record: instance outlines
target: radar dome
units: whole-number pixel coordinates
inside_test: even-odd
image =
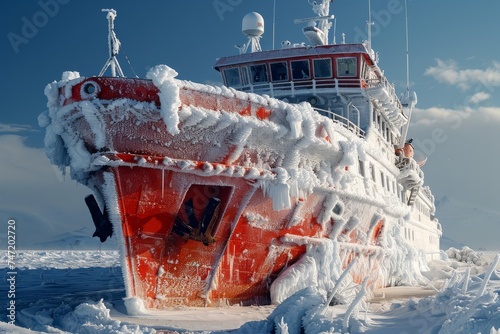
[[[252,12],[247,14],[243,17],[242,24],[242,32],[247,36],[261,36],[264,32],[264,20],[262,16],[258,13],[256,12]]]

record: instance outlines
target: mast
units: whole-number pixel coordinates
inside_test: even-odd
[[[367,44],[367,48],[371,56],[372,50],[372,39],[371,32],[372,34],[371,28],[373,24],[373,23],[371,20],[371,0],[368,0],[368,12],[367,31],[367,39],[368,37]]]
[[[409,40],[408,23],[407,0],[405,0],[405,27],[406,31],[405,35],[406,41],[406,90],[401,99],[401,102],[407,114],[408,119],[406,124],[402,127],[401,136],[398,147],[403,148],[405,144],[411,119],[411,116],[413,109],[417,102],[416,94],[410,94],[409,59]]]
[[[408,22],[407,4],[407,0],[405,0],[405,29],[406,37],[405,35],[406,43],[406,93],[409,98],[409,87],[410,83],[409,74],[409,41]]]
[[[111,76],[116,77],[117,72],[119,77],[125,77],[116,57],[119,51],[120,45],[120,41],[118,40],[114,31],[114,20],[118,13],[113,9],[102,9],[102,12],[106,12],[108,13],[106,17],[108,20],[108,38],[109,58],[102,69],[98,76],[102,76],[104,74],[108,67],[111,67]]]
[[[273,9],[273,24],[272,41],[272,48],[274,51],[275,47],[275,33],[276,15],[276,0],[274,0]]]
[[[330,3],[334,0],[324,0],[320,3],[315,2],[317,1],[309,2],[312,6],[312,9],[315,14],[317,14],[317,17],[306,18],[302,19],[295,19],[293,23],[298,24],[306,23],[307,25],[303,29],[304,35],[308,38],[312,45],[328,45],[328,38],[329,30],[333,24],[329,21],[334,19],[334,15],[329,15],[330,9]]]

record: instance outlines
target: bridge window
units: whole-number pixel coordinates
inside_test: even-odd
[[[243,86],[246,86],[250,84],[248,72],[248,68],[245,66],[240,68],[240,73],[241,81]]]
[[[238,68],[230,68],[224,70],[224,75],[226,84],[228,87],[241,86],[241,82]]]
[[[298,61],[291,61],[292,76],[293,80],[297,80],[310,79],[309,61],[307,60],[302,60]]]
[[[288,81],[288,76],[287,63],[285,62],[278,62],[276,63],[271,63],[270,65],[271,75],[271,79],[273,82],[278,81]]]
[[[345,58],[338,58],[337,61],[337,72],[339,77],[356,77],[357,75],[357,61],[355,57],[347,57]]]
[[[260,64],[262,65],[254,65],[250,66],[251,80],[252,83],[261,83],[268,82],[266,65],[264,64]]]
[[[326,58],[322,59],[313,59],[314,77],[317,78],[328,78],[332,77],[332,72],[331,59],[329,58]]]

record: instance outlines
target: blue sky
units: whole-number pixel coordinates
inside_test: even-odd
[[[115,8],[118,13],[114,28],[123,46],[119,59],[126,76],[134,75],[124,55],[129,59],[136,74],[141,78],[153,65],[166,64],[179,72],[179,78],[204,83],[220,83],[219,75],[212,67],[217,57],[236,53],[235,44],[244,44],[245,38],[241,32],[241,18],[250,11],[257,11],[265,17],[266,29],[262,43],[264,49],[272,49],[272,0],[128,1],[110,1],[42,0],[11,2],[0,14],[0,27],[3,37],[0,44],[2,55],[0,134],[0,219],[16,218],[22,226],[19,237],[25,245],[49,240],[65,233],[91,230],[91,221],[82,198],[89,191],[56,173],[43,154],[43,130],[38,127],[37,116],[47,108],[43,91],[46,84],[60,78],[63,71],[74,70],[87,77],[98,74],[107,59],[107,22],[101,8]],[[425,166],[426,180],[441,203],[438,216],[448,237],[476,248],[500,248],[496,239],[500,236],[499,176],[500,159],[496,145],[500,140],[500,36],[500,2],[496,0],[459,2],[454,1],[408,0],[409,10],[411,88],[417,92],[419,99],[410,135],[414,137],[418,154],[429,158]],[[374,25],[373,48],[380,53],[380,65],[400,93],[405,88],[405,42],[403,0],[372,0],[372,9]],[[331,8],[337,19],[336,40],[341,42],[341,34],[345,32],[347,43],[363,39],[368,11],[367,0],[335,0]],[[304,42],[300,26],[293,25],[293,19],[312,16],[307,0],[276,0],[276,48],[284,40]]]

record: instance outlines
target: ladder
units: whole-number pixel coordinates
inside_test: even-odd
[[[417,196],[420,188],[420,185],[414,186],[411,190],[410,196],[409,196],[407,204],[410,206],[412,206],[415,202]]]

